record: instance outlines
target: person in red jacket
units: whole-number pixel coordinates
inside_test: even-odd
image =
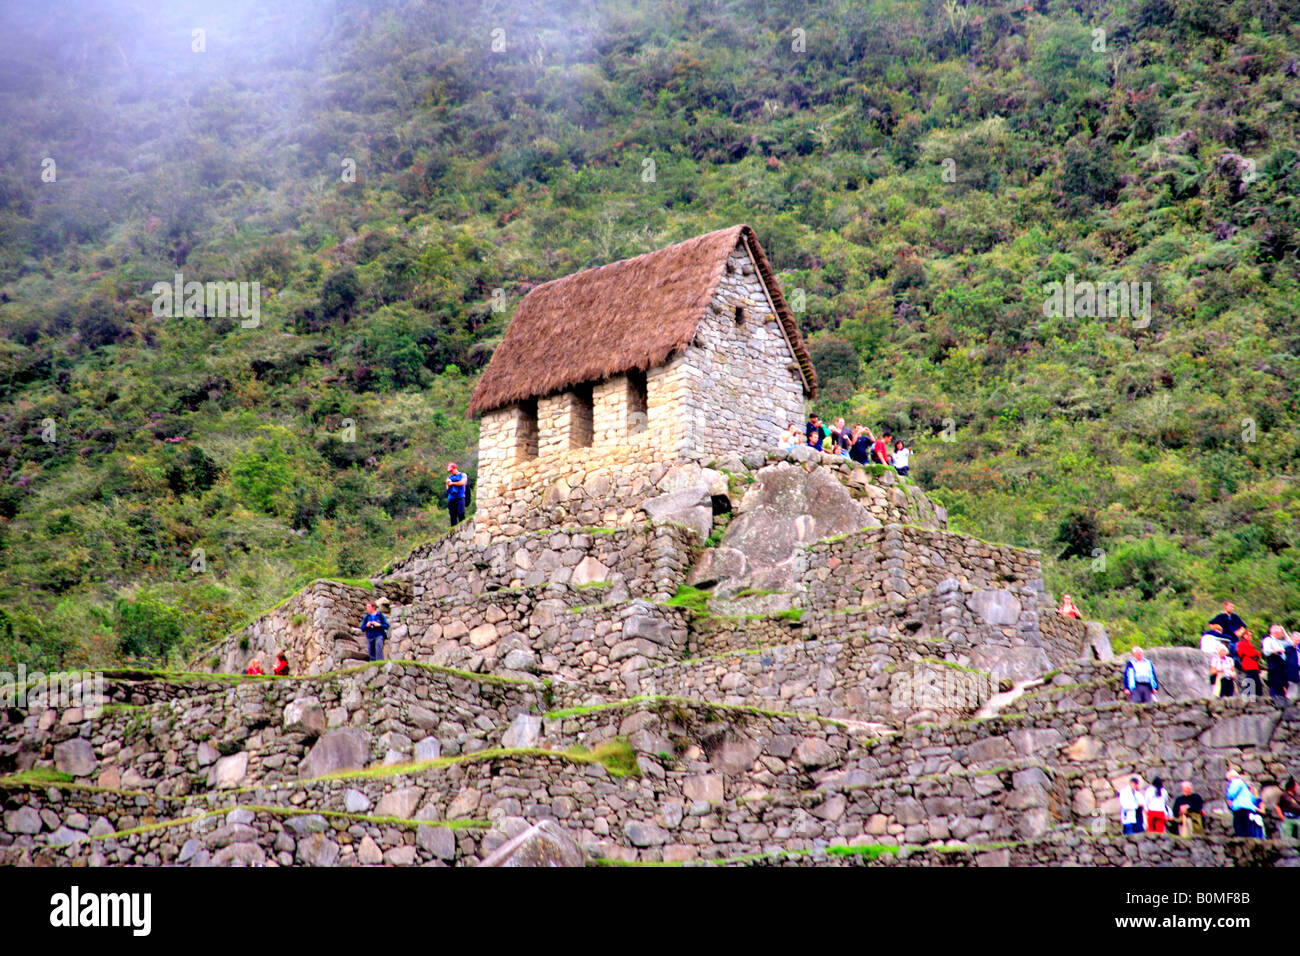
[[[289,667],[285,653],[282,651],[277,653],[277,660],[274,669],[275,676],[288,676],[289,672]]]
[[[1253,644],[1251,631],[1246,629],[1241,632],[1241,638],[1237,643],[1237,653],[1241,662],[1240,669],[1243,677],[1252,681],[1255,696],[1262,696],[1262,684],[1260,676],[1261,662],[1261,653]]]
[[[265,676],[260,663],[260,658],[254,657],[248,666],[245,672],[246,675],[255,676]]]

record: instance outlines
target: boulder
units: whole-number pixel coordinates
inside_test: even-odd
[[[317,697],[310,696],[296,699],[285,705],[283,716],[284,730],[291,733],[301,733],[311,736],[317,736],[326,730],[326,714]]]
[[[587,555],[574,568],[569,583],[575,587],[583,586],[609,580],[611,573],[610,569],[593,556]]]
[[[555,821],[543,820],[511,838],[482,860],[479,866],[486,867],[579,867],[585,865],[585,855],[576,842]],[[442,859],[450,859],[454,854],[454,843],[450,853],[438,854]],[[430,834],[429,840],[440,839],[446,843],[446,838]],[[444,829],[429,827],[421,830]]]
[[[541,717],[520,712],[514,719],[510,726],[502,736],[501,743],[502,748],[537,748],[541,742],[542,725]]]
[[[334,865],[338,858],[340,852],[338,844],[327,837],[324,832],[316,832],[297,841],[296,852],[296,858],[301,865],[328,867]]]
[[[1019,599],[1009,591],[1004,589],[974,591],[967,600],[967,607],[987,624],[995,626],[1015,625],[1019,619],[1022,609]]]
[[[1115,659],[1108,634],[1104,626],[1097,622],[1088,621],[1084,623],[1085,635],[1085,644],[1094,659],[1104,662]]]
[[[640,507],[655,525],[670,523],[683,525],[694,530],[701,540],[707,538],[712,529],[713,521],[712,499],[707,488],[695,488],[664,494],[644,501]]]
[[[1182,699],[1209,699],[1212,695],[1208,678],[1209,658],[1199,647],[1161,647],[1144,648],[1145,654],[1154,666],[1159,687],[1157,699],[1173,700]]]
[[[1042,648],[1028,645],[1017,647],[976,647],[971,654],[971,668],[989,673],[996,682],[1006,679],[1015,683],[1037,677],[1051,670],[1051,664]]]
[[[423,795],[423,791],[420,787],[411,786],[397,789],[387,794],[379,800],[375,807],[374,816],[391,817],[401,819],[411,819]]]
[[[77,777],[90,775],[98,764],[91,742],[85,738],[75,737],[56,745],[54,755],[56,768],[60,771]]]
[[[1281,716],[1280,711],[1266,714],[1250,714],[1225,718],[1217,722],[1201,734],[1199,740],[1203,746],[1215,748],[1236,747],[1266,747]]]
[[[218,789],[233,789],[242,785],[246,775],[249,759],[249,753],[245,751],[233,755],[220,758],[215,764],[209,774],[209,786]]]
[[[325,733],[320,737],[300,764],[300,778],[308,779],[342,771],[365,768],[369,755],[370,735],[365,731],[358,728],[342,728]]]
[[[744,553],[734,548],[720,547],[705,550],[687,576],[686,584],[696,587],[706,587],[727,579],[737,579],[745,575],[749,569]]]
[[[799,549],[815,541],[868,528],[880,527],[881,523],[856,501],[830,470],[819,468],[807,471],[800,467],[781,462],[761,469],[740,503],[738,516],[729,524],[721,545],[740,552],[752,568],[770,567],[788,559]]]
[[[416,835],[416,845],[440,859],[449,861],[455,859],[456,849],[456,836],[455,831],[445,826],[426,825],[418,827]]]

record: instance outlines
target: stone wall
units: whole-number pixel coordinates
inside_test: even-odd
[[[359,627],[369,601],[389,600],[402,601],[409,598],[409,590],[398,583],[381,583],[376,587],[367,588],[321,579],[313,582],[280,605],[193,658],[189,665],[195,670],[242,674],[254,656],[260,657],[264,673],[271,673],[278,652],[284,651],[294,674],[317,674],[332,670],[346,662],[368,660],[366,641]]]
[[[602,604],[610,588],[573,589],[555,586],[548,589],[502,590],[457,603],[426,602],[396,611],[392,656],[464,669],[520,676],[535,674],[557,681],[584,684],[619,683],[621,675],[653,664],[679,660],[686,649],[687,625],[682,611],[640,600]]]
[[[505,588],[541,588],[547,586],[588,586],[601,581],[610,583],[612,600],[635,598],[666,600],[674,594],[693,562],[697,546],[689,529],[673,525],[650,526],[643,515],[637,525],[609,528],[584,526],[550,527],[479,547],[465,538],[445,539],[415,551],[394,565],[385,578],[388,582],[408,582],[413,603],[482,594]]]
[[[662,665],[651,663],[604,685],[596,683],[553,687],[554,700],[565,706],[586,705],[612,696],[659,695],[702,700],[845,720],[874,721],[897,726],[907,719],[920,720],[969,715],[998,688],[989,675],[948,664],[943,657],[953,653],[952,645],[939,641],[892,638],[881,628],[843,640],[812,640],[751,651],[740,651]]]
[[[142,794],[129,799],[101,792],[0,790],[0,801],[16,807],[5,814],[27,832],[15,834],[0,833],[0,865],[259,866],[457,865],[458,861],[475,853],[483,827],[452,827],[437,821],[396,820],[386,815],[351,813],[318,814],[292,808],[244,807],[210,810],[199,807],[178,808],[158,805]],[[172,822],[153,827],[155,814]],[[6,834],[12,838],[6,846],[1,840]]]
[[[915,593],[936,588],[941,581],[954,576],[962,588],[998,590],[1029,587],[1041,592],[1042,575],[1038,552],[989,543],[973,537],[935,529],[922,529],[899,525],[889,525],[810,544],[803,583],[820,608],[838,610],[871,605],[881,601],[904,602]]]
[[[686,352],[685,370],[689,386],[682,398],[682,415],[687,424],[686,443],[704,461],[729,455],[741,456],[770,447],[787,424],[803,422],[804,385],[781,325],[769,301],[757,269],[742,244],[729,257],[714,297],[699,324],[694,344]]]
[[[98,718],[74,722],[47,720],[53,711],[29,714],[22,724],[25,769],[49,767],[103,788],[148,789],[162,797],[299,779],[300,775],[371,764],[470,753],[496,745],[516,715],[540,708],[545,693],[539,685],[496,678],[473,678],[431,667],[390,663],[363,667],[328,678],[266,678],[221,685],[205,694],[136,708],[109,709]]]

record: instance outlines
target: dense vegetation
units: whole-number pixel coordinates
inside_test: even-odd
[[[549,0],[525,6],[336,0],[287,15],[254,4],[172,4],[159,13],[108,0],[83,4],[75,25],[36,6],[0,12],[0,416],[0,665],[56,666],[167,656],[223,633],[315,576],[360,576],[445,527],[441,474],[446,459],[471,460],[476,425],[463,416],[469,392],[520,295],[540,281],[743,220],[755,226],[800,314],[824,384],[817,410],[900,430],[918,449],[912,474],[950,509],[954,528],[1043,550],[1050,580],[1124,641],[1188,641],[1229,594],[1250,624],[1300,621],[1295,470],[1300,161],[1297,0],[979,3]],[[260,281],[261,319],[155,317],[151,289],[181,271],[186,281]],[[1045,284],[1073,279],[1151,283],[1152,321],[1044,315]]]

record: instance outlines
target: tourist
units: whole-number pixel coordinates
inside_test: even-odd
[[[1144,809],[1143,796],[1139,789],[1139,778],[1135,776],[1130,778],[1128,786],[1120,789],[1119,796],[1120,815],[1123,834],[1129,834],[1140,833],[1144,831]]]
[[[260,659],[259,657],[254,657],[246,669],[245,674],[251,676],[264,676],[264,672],[261,666]]]
[[[1234,837],[1256,837],[1255,820],[1259,815],[1258,795],[1254,787],[1248,784],[1235,769],[1229,769],[1226,773],[1227,785],[1225,791],[1225,798],[1233,815]]]
[[[277,660],[273,670],[274,676],[289,676],[289,665],[284,651],[280,651],[277,655]]]
[[[1251,682],[1255,696],[1262,696],[1262,685],[1260,677],[1261,663],[1261,656],[1259,651],[1252,642],[1253,634],[1249,629],[1244,628],[1240,632],[1241,636],[1236,645],[1237,657],[1240,663],[1240,668],[1243,678]]]
[[[1287,695],[1288,699],[1295,699],[1300,696],[1300,629],[1296,629],[1289,634],[1285,651],[1285,658],[1286,676],[1288,684]]]
[[[1207,624],[1201,635],[1201,648],[1204,652],[1215,656],[1219,647],[1228,648],[1230,641],[1223,635],[1220,624]]]
[[[466,475],[460,472],[456,463],[452,462],[447,465],[448,475],[446,482],[446,491],[450,526],[454,526],[464,520],[465,514],[468,479]]]
[[[1144,804],[1146,812],[1146,832],[1166,833],[1166,824],[1169,811],[1168,802],[1168,795],[1163,786],[1162,778],[1158,776],[1153,779],[1152,785],[1148,787],[1144,795]]]
[[[1146,659],[1142,647],[1135,647],[1124,671],[1124,685],[1130,700],[1135,703],[1145,703],[1152,702],[1158,689],[1158,682],[1152,662]]]
[[[1218,698],[1233,697],[1235,692],[1235,668],[1232,658],[1228,655],[1226,646],[1220,645],[1210,663],[1210,681],[1214,696]]]
[[[1221,634],[1225,635],[1234,642],[1239,638],[1239,632],[1246,628],[1245,622],[1235,613],[1235,606],[1233,602],[1226,601],[1222,612],[1211,619],[1210,623],[1219,625],[1219,630]]]
[[[787,451],[792,449],[797,446],[805,443],[804,437],[801,433],[797,424],[791,423],[779,437],[778,443],[780,448]]]
[[[1263,642],[1261,650],[1266,664],[1267,674],[1267,681],[1270,697],[1274,699],[1285,699],[1287,688],[1286,665],[1285,655],[1288,644],[1285,638],[1285,631],[1279,624],[1272,624]]]
[[[362,629],[367,639],[368,654],[371,661],[383,660],[384,643],[389,629],[389,623],[383,613],[378,611],[374,602],[367,602],[367,612],[362,622]]]
[[[1065,594],[1061,605],[1057,611],[1063,616],[1078,619],[1082,619],[1082,615],[1069,594]]]
[[[890,452],[889,451],[892,435],[888,432],[884,432],[880,438],[876,440],[873,446],[872,461],[873,464],[882,464],[887,465],[891,464]]]
[[[907,477],[909,473],[909,468],[910,458],[912,451],[911,447],[906,447],[904,442],[900,439],[895,442],[895,448],[892,458],[895,469],[900,476]]]
[[[850,459],[859,464],[866,465],[870,460],[870,450],[874,440],[869,428],[860,424],[854,428],[853,443],[850,450]]]
[[[821,451],[823,446],[824,433],[819,416],[811,413],[805,431],[806,441],[809,446]]]
[[[1287,781],[1275,809],[1281,821],[1279,825],[1278,837],[1285,839],[1300,839],[1300,795],[1297,791],[1297,782],[1292,776]]]
[[[1202,797],[1195,793],[1190,781],[1184,780],[1181,784],[1181,795],[1175,800],[1172,810],[1174,818],[1179,821],[1179,836],[1184,837],[1199,836],[1204,834],[1204,802]]]
[[[836,450],[839,455],[847,458],[852,447],[854,439],[852,429],[845,423],[843,419],[838,419],[837,423],[839,430],[836,442]]]

